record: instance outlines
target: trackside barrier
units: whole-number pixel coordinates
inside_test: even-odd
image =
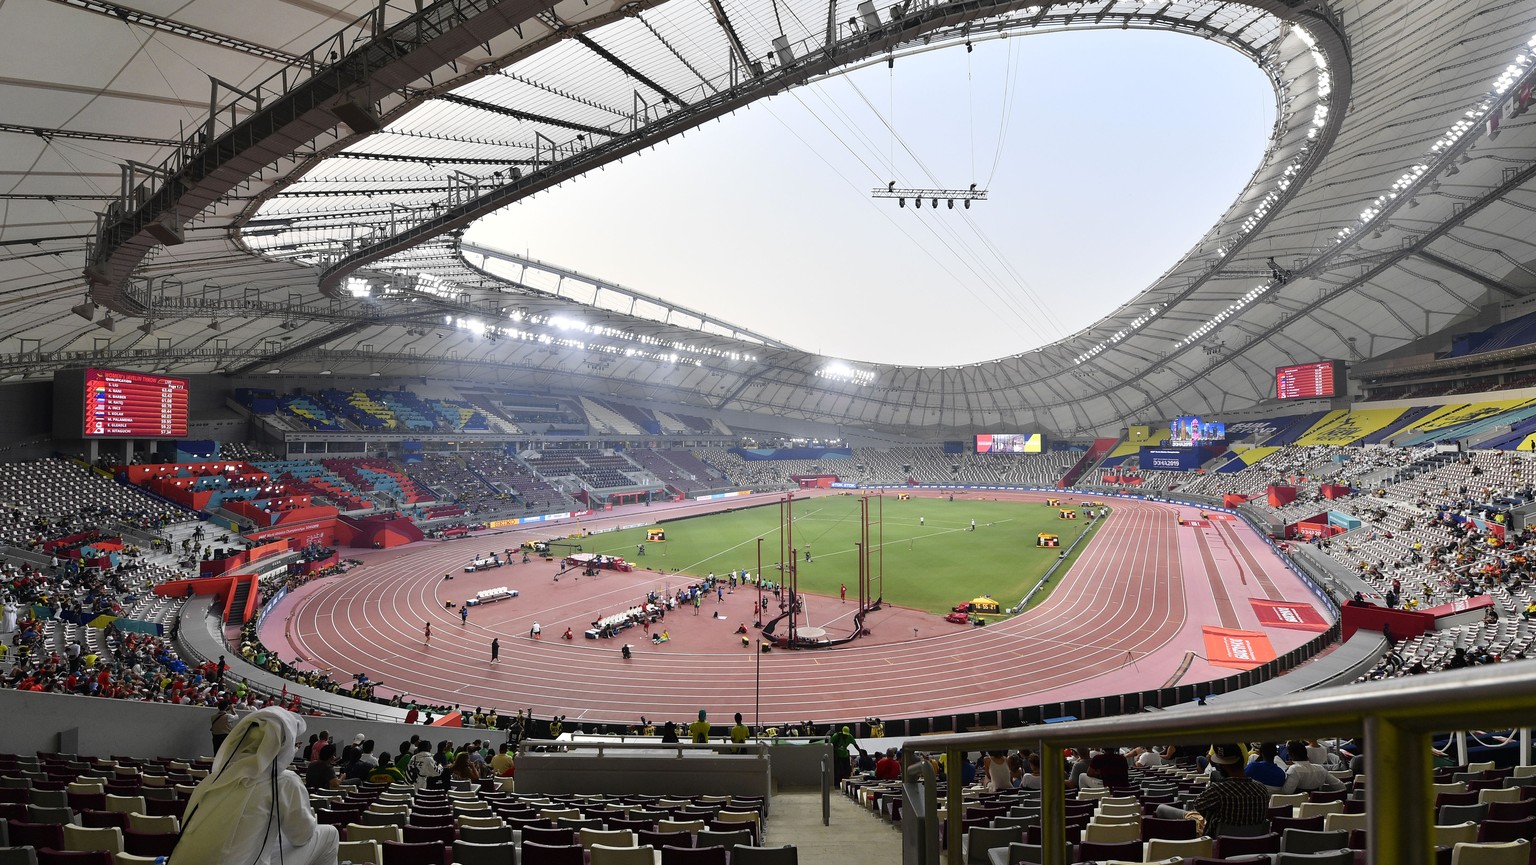
[[[1042,865],[1066,865],[1064,748],[1090,743],[1130,745],[1146,742],[1201,746],[1214,742],[1283,741],[1290,738],[1333,737],[1362,739],[1366,761],[1365,810],[1368,816],[1368,865],[1430,865],[1435,861],[1432,738],[1437,731],[1465,729],[1470,722],[1482,730],[1521,727],[1536,710],[1536,664],[1499,664],[1448,673],[1364,683],[1345,688],[1325,689],[1229,706],[1060,723],[1022,729],[938,736],[905,744],[902,755],[909,786],[919,754],[944,753],[946,766],[958,766],[967,752],[1030,748],[1039,753],[1044,768],[1042,798]],[[950,784],[949,839],[963,838],[960,784]],[[962,844],[951,841],[946,865],[963,865]],[[904,845],[904,865],[931,865],[932,861],[914,855],[911,845]]]

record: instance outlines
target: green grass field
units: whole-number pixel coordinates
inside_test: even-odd
[[[1038,532],[1060,534],[1064,548],[1072,543],[1088,522],[1059,520],[1056,509],[1043,504],[922,498],[901,502],[893,495],[884,497],[884,595],[886,602],[941,613],[958,603],[989,594],[1006,608],[1019,601],[1056,559],[1059,551],[1034,546]],[[745,569],[756,573],[757,537],[762,537],[764,571],[770,580],[778,580],[779,508],[773,505],[660,523],[668,537],[664,543],[646,543],[646,557],[636,558],[636,545],[645,541],[644,528],[596,535],[582,542],[586,551],[622,556],[650,569],[696,576]],[[856,592],[859,497],[829,496],[795,501],[793,543],[803,551],[809,544],[814,560],[799,565],[801,590],[835,596],[843,582]],[[871,570],[880,573],[878,501],[871,499]],[[967,531],[974,518],[977,530]]]

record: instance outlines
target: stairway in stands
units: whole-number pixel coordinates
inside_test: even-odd
[[[238,626],[244,624],[244,614],[246,603],[255,581],[250,579],[235,579],[233,594],[226,608],[226,625],[233,625]]]

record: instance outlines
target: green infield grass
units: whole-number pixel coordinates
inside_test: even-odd
[[[1080,512],[1078,520],[1060,520],[1057,508],[1035,503],[916,498],[903,502],[888,494],[883,501],[884,545],[880,545],[879,501],[871,497],[871,571],[879,575],[883,551],[884,599],[890,603],[941,613],[973,598],[989,594],[1006,609],[1023,597],[1058,557],[1060,550],[1035,546],[1038,532],[1058,533],[1065,550],[1089,523]],[[646,543],[644,527],[596,535],[581,541],[584,551],[621,556],[645,568],[699,578],[712,572],[721,577],[733,570],[757,571],[757,539],[761,536],[763,569],[769,580],[779,582],[779,506],[771,505],[661,522],[667,541]],[[835,597],[843,583],[855,594],[860,513],[858,496],[827,496],[795,501],[793,542],[801,552],[799,579],[802,590]],[[1063,506],[1075,505],[1082,497],[1063,497]],[[1068,558],[1068,567],[1086,546],[1084,542]],[[646,554],[637,558],[637,545],[645,542]],[[1031,603],[1038,603],[1048,592],[1040,592]],[[813,560],[803,561],[808,546]]]

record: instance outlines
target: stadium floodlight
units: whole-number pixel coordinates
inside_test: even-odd
[[[88,298],[80,304],[71,307],[71,311],[78,316],[88,321],[93,321],[97,308],[96,304]]]
[[[109,332],[115,332],[116,326],[116,322],[110,313],[96,324]]]
[[[216,332],[220,330],[220,321],[216,318],[212,318],[209,322],[206,329],[212,330]]]

